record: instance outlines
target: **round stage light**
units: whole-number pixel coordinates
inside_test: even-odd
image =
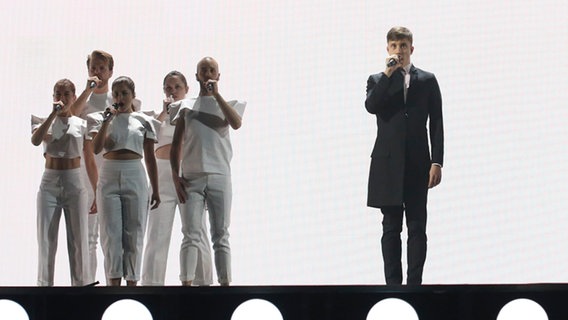
[[[11,300],[4,299],[0,299],[0,313],[3,319],[20,320],[29,320],[29,316],[23,307],[18,303]]]
[[[420,320],[414,308],[410,304],[403,300],[395,298],[387,298],[376,303],[370,310],[367,316],[366,320]]]
[[[242,303],[236,308],[231,317],[231,320],[283,320],[283,317],[279,310],[275,305],[268,301],[261,299],[252,299]]]
[[[543,308],[533,300],[521,298],[508,302],[500,311],[497,317],[497,320],[516,320],[520,319],[543,320],[548,320],[547,314]]]
[[[129,299],[124,299],[115,302],[108,307],[105,311],[102,317],[102,320],[122,320],[126,319],[149,320],[154,320],[149,310],[141,303],[135,300]]]

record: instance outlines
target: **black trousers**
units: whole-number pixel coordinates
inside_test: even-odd
[[[401,263],[402,248],[401,235],[403,223],[403,217],[405,217],[408,231],[407,250],[407,260],[408,264],[407,275],[407,284],[412,285],[418,285],[422,283],[422,277],[424,265],[426,257],[427,245],[426,227],[427,217],[427,197],[428,189],[427,185],[429,177],[427,172],[425,176],[422,174],[418,175],[406,174],[404,188],[404,202],[402,206],[388,206],[380,208],[384,218],[382,222],[383,230],[381,244],[386,284],[391,285],[402,284],[402,261]],[[407,172],[412,172],[407,169]]]

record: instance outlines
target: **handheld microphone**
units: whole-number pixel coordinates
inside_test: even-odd
[[[209,91],[213,91],[213,84],[211,83],[207,83],[206,86],[207,90]]]
[[[387,67],[391,67],[395,66],[398,62],[395,58],[390,58],[386,65]]]
[[[110,108],[108,107],[107,107],[104,112],[103,115],[103,121],[105,121],[105,122],[111,118],[113,114]],[[115,103],[111,105],[115,110],[119,110],[117,109],[123,104],[121,103]]]
[[[91,89],[95,87],[97,85],[95,81],[90,81],[89,85],[89,89],[90,87]]]
[[[168,99],[166,107],[166,112],[169,114],[170,113],[171,103],[175,101],[174,100],[173,95],[170,95],[168,98]]]
[[[54,102],[53,106],[56,111],[58,111],[62,110],[63,106],[61,104],[55,103]]]
[[[103,115],[103,121],[106,122],[112,115],[111,109],[108,107],[107,107],[104,112]]]

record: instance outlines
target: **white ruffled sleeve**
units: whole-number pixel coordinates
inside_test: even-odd
[[[193,110],[196,100],[194,99],[183,99],[170,104],[169,113],[170,120],[170,124],[175,126],[175,122],[181,117],[183,117],[186,111],[189,110]]]
[[[227,102],[228,105],[235,109],[236,112],[242,117],[244,113],[247,102],[245,101],[232,100]]]
[[[150,116],[144,113],[138,112],[137,112],[132,115],[135,117],[140,121],[145,129],[145,138],[154,140],[154,142],[157,142],[158,131],[157,127],[158,129],[162,123],[156,119],[152,116]]]
[[[31,131],[32,133],[36,130],[44,123],[46,119],[45,118],[41,118],[34,115],[31,115]]]
[[[89,113],[86,118],[87,122],[87,140],[92,140],[92,134],[97,134],[100,129],[102,125],[104,119],[103,114],[103,112],[92,112],[94,113]]]
[[[157,113],[153,110],[148,110],[150,111],[141,111],[141,113],[152,118],[157,120],[159,113]],[[157,136],[158,138],[161,127],[161,123],[162,122],[158,121],[159,125],[154,124],[153,129],[156,131],[154,131],[156,138]]]

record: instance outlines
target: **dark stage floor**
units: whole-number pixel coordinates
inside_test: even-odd
[[[550,320],[559,319],[568,319],[568,284],[520,284],[518,285],[436,285],[389,287],[385,286],[248,286],[216,287],[128,287],[111,288],[102,286],[78,288],[66,287],[41,288],[35,287],[0,287],[0,299],[8,299],[19,303],[27,312],[31,320],[101,319],[106,308],[116,301],[123,299],[133,299],[145,305],[151,313],[154,320],[178,320],[185,319],[229,320],[234,310],[242,303],[250,299],[264,299],[274,304],[280,311],[284,320],[349,320],[366,319],[369,310],[378,302],[387,298],[399,298],[413,306],[420,320],[470,319],[495,320],[501,308],[510,301],[521,298],[531,299],[539,304],[546,312]]]

